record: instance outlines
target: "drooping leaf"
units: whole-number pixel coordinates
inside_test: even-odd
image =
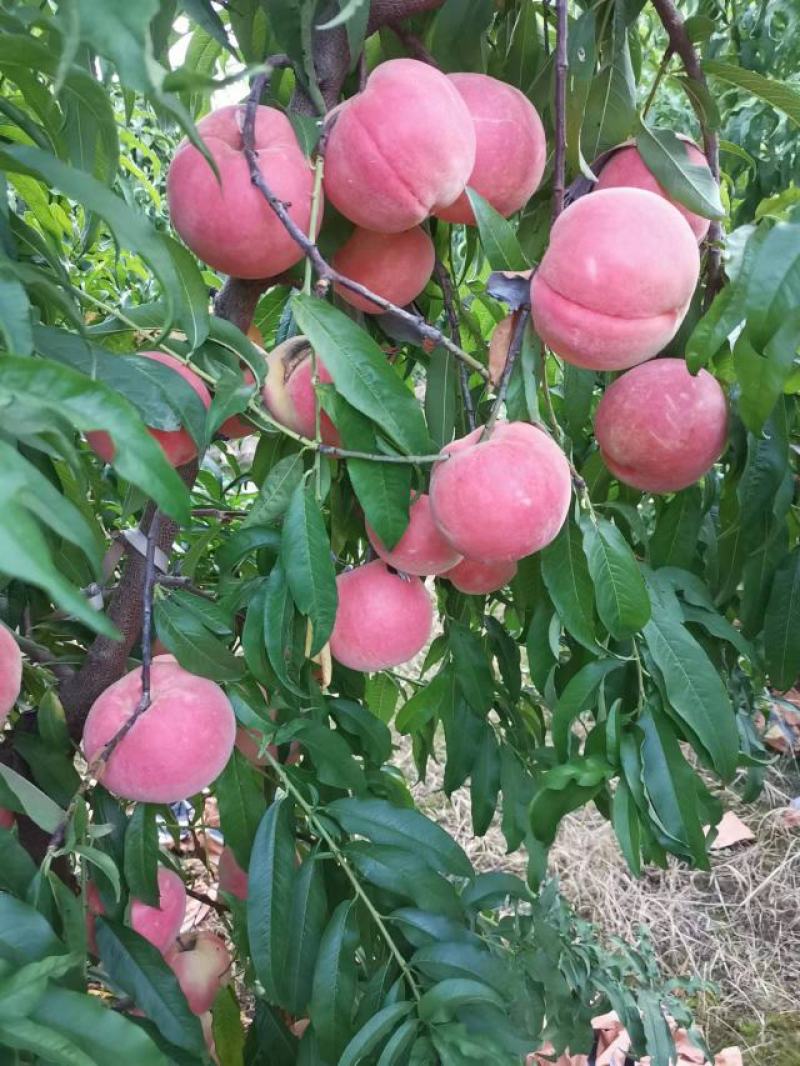
[[[590,574],[594,585],[598,613],[602,621],[613,637],[622,639],[640,630],[650,618],[650,604],[643,578],[630,547],[616,526],[605,519],[599,519],[596,523],[587,521],[584,525],[583,543]]]
[[[724,217],[724,209],[720,199],[719,188],[707,164],[692,162],[686,142],[671,130],[656,129],[641,121],[635,145],[647,167],[672,199],[704,218],[717,219]]]
[[[796,549],[787,556],[775,572],[764,621],[764,640],[767,668],[773,684],[783,691],[794,685],[800,672],[800,549]]]
[[[512,225],[501,215],[478,193],[474,189],[467,187],[467,195],[474,212],[483,249],[492,270],[507,271],[521,271],[528,270],[530,265],[527,261]]]
[[[249,864],[249,889],[247,903],[247,926],[252,960],[258,978],[271,1002],[284,1005],[287,1000],[287,977],[286,968],[288,945],[286,931],[289,926],[295,877],[294,872],[294,857],[295,849],[290,802],[285,798],[273,802],[263,816],[254,839]]]
[[[356,998],[357,980],[356,948],[358,943],[356,908],[349,899],[339,903],[321,937],[313,979],[310,1014],[321,1050],[327,1061],[338,1062],[341,1053],[353,1034],[352,1018]]]

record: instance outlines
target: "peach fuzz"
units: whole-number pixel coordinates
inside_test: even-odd
[[[262,396],[266,409],[276,422],[305,437],[314,439],[315,433],[315,395],[312,379],[311,349],[305,336],[298,336],[283,342],[267,355],[267,374],[262,390]],[[322,440],[327,444],[337,446],[340,442],[338,431],[326,413],[322,410],[320,422]],[[317,359],[317,372],[320,383],[329,384],[333,381],[321,360]]]
[[[15,704],[20,694],[22,677],[22,656],[18,645],[11,631],[5,626],[0,623],[0,727],[4,723]]]
[[[475,163],[476,133],[467,105],[450,79],[435,68],[417,60],[402,58],[382,63],[371,73],[364,90],[341,106],[327,144],[324,181],[326,196],[343,215],[358,225],[382,233],[398,233],[419,224],[433,212],[454,202],[463,191]]]
[[[520,90],[488,75],[477,73],[456,73],[449,76],[470,111],[476,134],[476,162],[466,183],[483,197],[503,216],[507,217],[521,209],[538,188],[544,170],[547,153],[544,129],[536,108]],[[449,222],[475,224],[475,216],[465,191],[451,205],[436,210],[437,217]]]
[[[0,828],[7,830],[11,830],[15,823],[16,816],[14,812],[6,808],[0,807]]]
[[[188,431],[182,428],[175,430],[162,430],[151,428],[147,431],[160,445],[171,465],[177,467],[187,463],[197,455],[197,446]],[[171,368],[187,382],[198,396],[206,409],[210,408],[211,396],[206,386],[199,376],[174,356],[156,351],[135,353],[142,357],[153,360]],[[109,434],[104,431],[90,431],[85,434],[88,444],[104,462],[112,463],[115,453],[115,447]]]
[[[230,847],[226,847],[221,851],[218,867],[218,877],[219,889],[232,895],[241,900],[246,900],[248,892],[248,875],[239,865]]]
[[[389,551],[367,523],[366,530],[370,542],[380,558],[389,565],[408,574],[420,576],[436,575],[450,569],[459,562],[460,556],[442,535],[434,522],[430,506],[430,500],[428,494],[421,494],[411,505],[409,513],[409,524],[397,545]]]
[[[345,666],[355,670],[371,672],[395,666],[410,660],[424,647],[430,636],[433,619],[432,601],[420,578],[402,576],[389,570],[381,560],[375,560],[337,576],[338,607],[330,644],[332,656]]]
[[[564,522],[570,501],[571,483],[569,465],[562,451],[542,430],[523,422],[501,422],[496,425],[490,437],[482,441],[483,426],[443,449],[451,458],[435,465],[431,478],[430,494],[433,517],[440,530],[456,550],[468,558],[487,563],[512,562],[541,549],[553,540]]]
[[[603,166],[594,190],[622,187],[633,187],[647,190],[664,198],[677,209],[689,224],[697,240],[701,241],[707,234],[711,221],[696,214],[670,197],[647,167],[638,150],[633,144],[621,148],[614,153]],[[696,166],[708,167],[705,156],[696,145],[687,140],[686,145],[689,162]]]
[[[692,377],[682,359],[664,358],[636,367],[613,382],[602,397],[595,416],[595,434],[604,462],[613,475],[626,484],[643,491],[659,493],[678,491],[692,484],[705,474],[724,451],[727,438],[727,405],[724,392],[714,377],[704,370]]]
[[[165,956],[165,960],[175,974],[192,1012],[200,1016],[210,1009],[218,991],[230,980],[231,957],[224,942],[213,933],[202,931],[195,934],[188,934],[179,938]]]
[[[201,791],[213,782],[227,763],[234,746],[236,722],[232,708],[223,690],[213,681],[193,675],[179,666],[171,656],[159,656],[153,660],[151,676],[151,703],[114,750],[102,773],[102,782],[107,789],[123,799],[154,803],[172,803]],[[83,748],[87,762],[92,763],[136,709],[141,693],[141,668],[136,668],[106,689],[92,705],[84,727]]]
[[[627,369],[654,356],[672,339],[684,317],[699,277],[699,252],[694,236],[677,210],[662,197],[642,189],[618,188],[592,193],[571,204],[556,221],[551,232],[549,246],[532,280],[531,293],[534,327],[544,343],[565,360],[581,367],[603,370]]]
[[[301,259],[302,253],[262,195],[252,184],[243,150],[242,131],[245,107],[233,104],[214,111],[199,122],[197,128],[219,171],[219,180],[199,150],[184,139],[171,162],[167,179],[167,193],[172,225],[189,248],[215,271],[238,277],[252,279],[270,277],[283,272]],[[310,230],[313,172],[299,145],[289,120],[278,110],[264,106],[257,107],[254,138],[260,172],[274,194],[288,205],[291,218],[306,233]]]
[[[432,240],[424,230],[417,226],[399,233],[384,234],[357,227],[335,254],[331,263],[337,271],[397,305],[404,306],[412,302],[424,289],[433,271],[435,260],[435,252]],[[335,291],[347,303],[368,314],[381,314],[381,306],[336,283]]]
[[[465,558],[454,567],[441,575],[448,580],[461,592],[472,595],[482,595],[496,591],[506,586],[517,573],[517,563],[513,561],[491,563]]]

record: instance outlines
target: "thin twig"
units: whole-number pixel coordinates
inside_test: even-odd
[[[658,68],[646,100],[642,110],[642,119],[645,119],[655,99],[658,89],[672,57],[675,53],[670,44],[665,51]]]
[[[30,661],[47,666],[57,678],[62,679],[71,675],[75,672],[72,667],[61,661],[50,649],[28,637],[23,636],[15,632],[11,633],[20,649]]]
[[[222,900],[216,900],[204,893],[198,891],[188,886],[185,886],[186,894],[190,897],[206,905],[214,910],[219,914],[227,914],[230,909],[226,903]]]
[[[556,41],[555,64],[555,126],[556,136],[554,152],[554,195],[553,215],[556,219],[564,209],[566,160],[566,90],[568,66],[568,53],[567,48],[568,26],[567,0],[556,0]]]
[[[421,336],[435,345],[441,345],[487,380],[489,371],[477,360],[464,351],[441,331],[427,322],[420,316],[405,310],[335,270],[322,255],[317,245],[292,218],[289,212],[290,205],[279,199],[266,182],[259,166],[258,152],[254,146],[255,110],[261,92],[257,77],[247,105],[242,133],[244,154],[248,164],[252,184],[260,191],[280,220],[286,230],[310,261],[324,288],[337,284],[377,304],[383,311],[390,312],[404,321],[414,326]]]
[[[523,309],[519,315],[508,351],[504,367],[498,385],[497,394],[488,419],[484,427],[480,440],[485,440],[490,436],[498,417],[501,408],[505,401],[513,369],[522,347],[524,333],[528,323],[530,313],[529,309]]]
[[[445,461],[450,458],[448,453],[441,453],[426,455],[393,455],[355,451],[321,443],[317,448],[320,454],[335,458],[358,459],[369,461],[418,465],[431,464]]]
[[[449,325],[451,338],[460,348],[462,343],[460,327],[452,279],[444,263],[437,259],[434,268],[434,274],[442,291],[444,306]],[[469,386],[469,374],[464,362],[459,362],[459,375],[462,400],[469,430],[473,431],[476,427],[476,414],[472,396]]]

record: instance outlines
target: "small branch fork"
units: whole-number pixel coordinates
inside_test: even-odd
[[[316,243],[292,219],[287,205],[276,196],[265,180],[259,165],[258,152],[254,145],[254,136],[256,109],[264,88],[265,76],[261,75],[254,80],[246,108],[242,132],[243,152],[248,164],[252,183],[260,191],[291,237],[296,242],[312,265],[319,280],[317,290],[324,293],[332,284],[341,286],[373,302],[386,312],[391,313],[414,327],[423,338],[435,345],[440,345],[488,381],[488,368],[464,351],[440,330],[425,321],[422,317],[396,305],[335,270],[322,255]]]
[[[451,338],[460,348],[461,344],[461,335],[452,280],[444,263],[437,259],[435,265],[434,274],[442,291],[445,311],[448,320]],[[459,362],[460,388],[469,431],[476,429],[476,415],[472,395],[469,388],[469,374],[466,366],[463,362]]]

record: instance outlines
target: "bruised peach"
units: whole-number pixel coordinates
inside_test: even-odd
[[[500,562],[483,562],[479,560],[465,558],[454,567],[441,575],[452,583],[459,591],[472,595],[488,594],[504,587],[513,579],[517,571],[516,561]]]
[[[545,166],[547,151],[543,126],[536,108],[520,90],[488,75],[477,73],[457,73],[448,75],[469,108],[476,134],[476,152],[475,163],[467,183],[506,218],[524,206],[539,186]],[[465,191],[453,203],[436,211],[438,217],[449,222],[474,224],[475,216]]]
[[[430,484],[430,498],[433,517],[441,532],[457,551],[470,559],[494,563],[515,561],[544,547],[556,536],[567,514],[571,492],[570,469],[563,452],[543,431],[525,422],[497,423],[489,439],[481,441],[482,426],[443,449],[451,458],[435,465]]]
[[[188,431],[182,427],[176,430],[162,430],[150,428],[148,432],[161,446],[168,461],[175,467],[183,465],[197,456],[197,446]],[[136,353],[141,357],[153,360],[171,368],[187,382],[198,396],[206,409],[211,405],[211,396],[204,382],[188,367],[172,355],[155,351]],[[109,434],[104,431],[91,431],[86,433],[87,441],[98,456],[105,462],[113,462],[115,447]]]
[[[399,233],[384,234],[357,227],[342,247],[334,254],[333,265],[341,274],[357,282],[396,305],[403,306],[410,303],[423,291],[434,268],[435,252],[432,240],[426,232],[418,226]],[[379,314],[383,309],[375,303],[337,283],[334,289],[344,301],[366,313]]]
[[[366,529],[370,542],[377,553],[387,564],[405,573],[422,576],[439,574],[453,567],[461,557],[441,534],[433,519],[428,494],[421,494],[410,507],[409,523],[401,539],[393,549],[387,550],[373,529],[367,524]]]
[[[335,623],[330,640],[331,653],[336,660],[351,669],[369,672],[385,669],[409,661],[424,647],[430,636],[433,618],[431,599],[421,579],[392,573],[380,559],[340,574],[337,578],[338,604]]]
[[[239,899],[246,900],[248,892],[248,875],[239,865],[230,847],[226,847],[221,851],[218,868],[218,878],[220,891],[229,893]]]
[[[689,224],[698,241],[702,240],[707,234],[711,221],[696,214],[670,197],[646,165],[639,151],[633,144],[621,148],[614,153],[602,168],[594,190],[598,190],[620,187],[633,187],[647,190],[665,198],[676,208]],[[689,163],[708,168],[706,158],[697,146],[687,140],[686,147]]]
[[[262,390],[262,396],[266,409],[277,422],[307,438],[315,438],[315,392],[312,381],[312,368],[311,349],[306,337],[298,336],[284,342],[267,355],[267,375]],[[320,424],[322,441],[336,447],[339,443],[338,432],[326,413],[321,411]],[[320,383],[329,384],[333,381],[321,360],[317,359],[317,372]]]
[[[602,397],[595,417],[595,433],[605,465],[620,481],[644,491],[659,493],[678,491],[694,483],[710,469],[723,452],[727,437],[727,405],[724,392],[714,377],[704,370],[692,377],[682,359],[664,358],[636,367],[613,382]]]
[[[4,723],[20,695],[22,675],[22,656],[18,645],[11,631],[0,623],[0,727]]]
[[[434,67],[416,60],[403,58],[388,61],[378,66],[369,77],[365,89],[341,106],[327,144],[325,170],[325,193],[338,210],[357,225],[382,233],[398,233],[419,224],[432,212],[453,202],[463,192],[475,161],[476,131],[466,104],[453,83]]]
[[[175,974],[193,1013],[201,1015],[210,1009],[218,991],[230,980],[231,957],[224,942],[213,933],[203,931],[179,937],[164,959]]]
[[[302,259],[302,252],[251,179],[243,148],[242,131],[245,107],[233,104],[210,113],[196,126],[219,172],[219,179],[199,150],[186,140],[181,143],[171,163],[166,181],[171,222],[187,246],[204,262],[217,271],[237,277],[254,279],[276,276]],[[261,175],[276,197],[285,203],[294,222],[307,234],[310,227],[314,173],[299,145],[287,116],[275,109],[259,105],[256,114],[254,141]]]
[[[548,248],[532,280],[531,293],[534,326],[540,337],[555,353],[576,366],[602,370],[626,369],[653,357],[674,336],[687,311],[700,272],[697,242],[678,211],[662,197],[643,189],[613,188],[587,195],[570,205],[553,225]]]
[[[102,783],[108,790],[125,799],[153,803],[172,803],[202,790],[214,781],[226,764],[233,750],[236,726],[234,713],[224,691],[213,681],[193,675],[179,666],[170,655],[153,659],[151,674],[151,703],[115,748],[101,774]],[[83,749],[89,764],[96,760],[105,746],[134,713],[141,697],[141,668],[136,668],[106,689],[92,705],[84,727]]]

